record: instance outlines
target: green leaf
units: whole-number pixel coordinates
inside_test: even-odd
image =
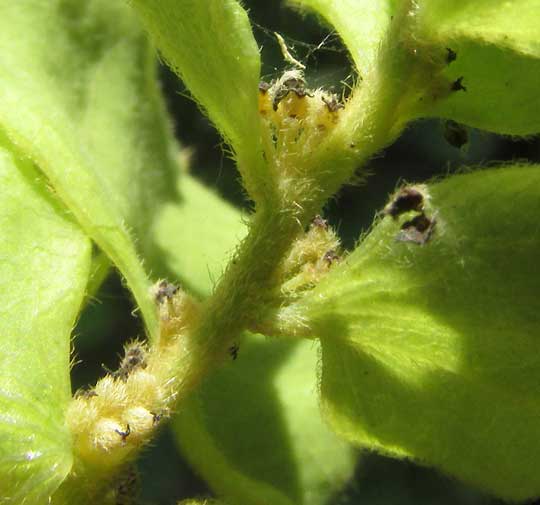
[[[71,435],[65,424],[65,409],[71,396],[69,375],[70,361],[70,334],[80,307],[90,271],[91,244],[56,199],[46,188],[45,182],[29,161],[21,161],[2,146],[0,150],[0,181],[4,192],[0,202],[0,228],[2,232],[0,243],[0,277],[3,288],[0,292],[0,431],[0,502],[12,504],[40,505],[45,503],[70,470],[72,462]]]
[[[140,16],[162,55],[172,68],[183,80],[194,97],[206,111],[224,137],[232,146],[240,162],[240,168],[248,190],[257,192],[255,187],[265,176],[256,172],[264,167],[261,154],[262,148],[258,107],[258,88],[260,69],[260,59],[259,50],[253,36],[246,12],[236,0],[131,0],[131,4]]]
[[[425,244],[402,241],[415,236],[405,223],[416,214],[410,211],[395,219],[386,215],[343,264],[335,269],[297,309],[312,319],[314,332],[322,340],[322,401],[327,418],[338,433],[357,444],[400,457],[413,458],[423,464],[434,465],[451,474],[507,499],[520,500],[540,494],[540,426],[537,421],[540,414],[540,287],[537,264],[540,241],[538,186],[540,182],[540,167],[510,166],[451,177],[426,189],[424,214],[437,222]]]
[[[452,92],[448,98],[431,100],[429,94],[425,97],[424,114],[449,118],[475,127],[506,134],[525,135],[540,132],[540,96],[538,89],[540,70],[540,0],[534,0],[459,0],[452,2],[441,0],[423,0],[418,2],[417,24],[413,39],[418,46],[419,55],[445,54],[448,47],[456,53],[457,59],[448,65],[444,73],[451,83],[462,76],[466,91]]]
[[[356,458],[348,445],[338,439],[324,424],[319,413],[315,372],[318,355],[317,350],[311,342],[265,341],[260,337],[250,336],[241,347],[237,359],[217,372],[203,385],[202,390],[179,414],[173,424],[180,447],[188,459],[217,493],[236,503],[245,505],[270,503],[274,505],[323,505],[342,487],[352,474]]]
[[[151,332],[156,331],[155,310],[148,294],[149,282],[137,256],[141,252],[146,254],[150,245],[145,240],[145,233],[158,207],[157,202],[174,197],[174,147],[156,86],[154,57],[142,30],[128,7],[120,0],[107,0],[38,2],[23,0],[16,3],[3,2],[0,6],[0,76],[3,92],[0,102],[0,124],[19,149],[35,161],[86,232],[112,260],[125,277],[136,298]],[[131,232],[137,236],[140,251],[136,251]]]
[[[228,258],[233,253],[235,248],[248,231],[242,219],[240,213],[213,191],[185,172],[177,181],[177,191],[179,196],[176,201],[171,201],[162,206],[156,215],[150,238],[155,245],[157,254],[145,257],[153,272],[164,277],[180,280],[184,286],[201,296],[208,296],[222,272]]]
[[[393,0],[287,0],[291,5],[295,5],[303,9],[311,9],[315,11],[334,27],[348,49],[361,77],[370,73],[375,65],[381,46],[382,41],[394,10]]]

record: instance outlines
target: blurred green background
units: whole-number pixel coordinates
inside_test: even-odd
[[[443,122],[436,120],[427,120],[414,123],[395,144],[372,160],[368,167],[371,175],[365,184],[345,186],[327,205],[324,216],[338,229],[346,248],[351,248],[360,235],[372,222],[375,212],[383,207],[388,196],[400,181],[421,182],[438,175],[449,174],[463,166],[491,164],[495,162],[520,159],[540,162],[540,143],[538,138],[518,140],[468,128],[470,143],[460,150],[448,145],[443,136]],[[353,75],[347,52],[336,35],[312,16],[303,16],[287,8],[278,0],[244,0],[254,25],[254,33],[261,49],[263,64],[263,79],[269,81],[286,68],[273,32],[278,30],[295,56],[307,65],[306,76],[310,87],[324,86],[340,94],[347,85],[352,83]],[[368,453],[359,460],[354,478],[327,504],[400,505],[493,505],[504,503],[440,474],[434,470],[420,467],[408,461],[397,461]],[[115,369],[124,343],[132,338],[144,336],[141,321],[134,312],[132,300],[117,274],[113,272],[84,311],[75,331],[76,360],[85,364],[75,366],[72,373],[74,390],[94,382],[105,373],[104,367]],[[224,154],[219,136],[191,99],[183,84],[164,66],[161,73],[164,90],[179,141],[192,152],[191,172],[237,207],[248,207],[234,164]],[[205,484],[187,465],[176,450],[174,438],[165,427],[155,443],[145,451],[138,465],[142,478],[142,503],[171,505],[183,498],[212,495]]]

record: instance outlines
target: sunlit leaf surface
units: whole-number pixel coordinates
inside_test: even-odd
[[[540,210],[540,199],[537,189],[540,178],[540,167],[513,166],[456,176],[425,188],[424,215],[435,223],[423,244],[409,223],[422,212],[415,210],[382,218],[349,258],[322,282],[300,308],[311,315],[315,333],[322,341],[322,404],[328,419],[338,433],[359,445],[433,466],[505,498],[523,499],[540,494],[539,464],[540,432],[536,420],[540,414],[539,390],[540,378],[540,285],[536,268],[540,238],[537,217]]]
[[[90,269],[90,243],[57,199],[47,188],[44,180],[29,161],[22,161],[6,148],[7,143],[3,141],[0,150],[0,180],[3,191],[0,201],[0,275],[3,287],[0,291],[0,438],[0,503],[38,505],[45,503],[70,470],[72,462],[71,439],[64,420],[64,412],[71,395],[69,377],[71,331],[81,304]]]

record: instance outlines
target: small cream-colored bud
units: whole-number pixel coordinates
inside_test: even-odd
[[[147,434],[153,427],[155,423],[155,415],[145,408],[141,406],[130,408],[124,413],[123,420],[130,426],[133,437],[138,438]]]
[[[93,434],[93,445],[98,448],[104,451],[110,451],[114,448],[126,444],[130,430],[130,426],[124,425],[113,419],[107,418],[103,418],[96,423]]]

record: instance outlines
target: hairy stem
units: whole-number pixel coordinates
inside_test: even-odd
[[[303,227],[296,217],[294,211],[263,208],[254,215],[249,234],[240,246],[238,252],[232,260],[209,300],[203,305],[197,325],[190,331],[192,366],[198,370],[192,377],[196,382],[226,356],[228,350],[237,340],[242,332],[253,325],[264,313],[276,295],[275,273],[294,239],[303,231]],[[195,384],[190,385],[184,384],[189,391]]]

